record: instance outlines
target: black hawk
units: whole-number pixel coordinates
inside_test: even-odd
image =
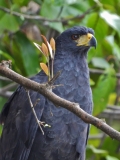
[[[61,107],[57,107],[51,102],[49,100],[38,93],[30,90],[30,95],[33,105],[36,101],[36,99],[40,99],[39,103],[36,103],[35,110],[40,121],[43,121],[51,126],[43,128],[44,132],[44,136],[42,133],[36,122],[34,115],[33,115],[27,95],[23,87],[19,86],[4,106],[0,116],[0,121],[4,123],[3,131],[1,136],[0,143],[0,160],[85,160],[85,156],[86,146],[87,141],[89,132],[89,124],[85,123],[79,118],[75,115],[66,109]],[[69,29],[60,34],[56,39],[56,50],[54,62],[54,74],[58,72],[58,71],[62,71],[61,75],[58,78],[55,83],[58,84],[62,84],[62,86],[57,87],[52,91],[59,96],[67,100],[74,102],[79,103],[81,108],[85,111],[90,114],[92,113],[92,94],[89,82],[89,71],[86,59],[87,57],[87,53],[91,46],[96,47],[96,40],[94,36],[94,31],[90,28],[80,26],[76,26]],[[47,82],[47,77],[44,72],[40,72],[31,79],[39,83],[43,83]]]

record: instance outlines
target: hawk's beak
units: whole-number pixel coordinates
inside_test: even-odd
[[[92,47],[92,46],[96,48],[97,42],[95,37],[90,33],[86,34],[88,35],[83,35],[79,37],[80,38],[76,40],[77,44],[77,46],[88,46]]]

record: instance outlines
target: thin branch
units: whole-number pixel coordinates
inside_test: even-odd
[[[28,19],[37,20],[51,22],[66,22],[72,20],[78,19],[82,19],[88,14],[91,12],[92,12],[92,10],[96,8],[96,5],[90,8],[85,12],[81,15],[78,15],[74,17],[66,19],[48,19],[38,15],[31,15],[25,14],[10,10],[10,9],[3,7],[0,6],[0,10],[12,15],[22,18],[23,16],[24,19]]]
[[[0,75],[0,80],[5,81],[11,82],[13,80],[8,79],[8,78],[1,76]]]
[[[104,70],[96,69],[89,69],[90,73],[95,74],[106,74]],[[116,73],[118,74],[114,75],[118,78],[120,78],[120,73]]]
[[[33,104],[30,97],[29,90],[25,89],[26,93],[27,93],[30,105],[34,115],[37,123],[40,128],[41,131],[44,136],[44,132],[41,126],[42,122],[38,120],[36,112],[35,112]]]
[[[107,108],[113,110],[120,110],[120,106],[114,105],[108,105]]]
[[[0,92],[0,96],[5,98],[9,98],[13,93],[14,92],[8,91],[4,92]]]
[[[91,140],[101,139],[103,137],[103,133],[99,133],[101,134],[93,135],[89,135],[88,139],[89,138]]]
[[[10,91],[8,90],[10,90],[17,86],[18,84],[14,82],[12,83],[11,83],[4,87],[0,88],[0,96],[7,98],[9,98],[12,94],[14,92]],[[7,82],[9,80],[8,78]]]
[[[68,101],[56,95],[52,92],[47,89],[45,84],[40,84],[24,77],[20,75],[8,68],[1,65],[0,68],[0,73],[6,77],[11,79],[17,83],[18,83],[25,87],[40,93],[41,94],[47,98],[52,102],[57,105],[65,108],[69,110],[75,114],[84,121],[84,122],[93,124],[95,126],[103,131],[107,134],[113,139],[120,141],[120,132],[117,131],[105,123],[101,120],[97,118],[90,115],[80,108],[79,104]]]
[[[14,88],[15,86],[16,88],[18,84],[14,83],[11,83],[2,88],[0,88],[0,92],[5,92]]]
[[[116,120],[120,120],[120,111],[115,110],[115,111],[107,109],[105,110],[103,111],[105,112],[99,113],[101,114],[97,117],[108,119],[110,119],[110,117],[111,117]]]

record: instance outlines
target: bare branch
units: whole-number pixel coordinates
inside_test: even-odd
[[[101,139],[102,138],[104,133],[99,133],[101,134],[93,135],[89,135],[88,139],[89,138],[91,140]]]
[[[0,73],[6,77],[11,79],[17,83],[18,83],[25,87],[35,91],[38,92],[43,95],[47,98],[52,102],[57,105],[65,108],[69,110],[75,114],[84,121],[84,122],[93,124],[95,126],[103,131],[107,134],[113,139],[120,141],[120,132],[117,131],[105,123],[101,120],[88,114],[83,110],[80,108],[79,104],[68,101],[59,97],[52,92],[47,89],[45,84],[40,84],[24,77],[20,75],[8,68],[3,66],[0,66]]]
[[[18,84],[15,83],[11,83],[6,86],[0,89],[0,92],[5,92],[14,88],[15,86],[16,88]]]
[[[18,84],[14,82],[12,83],[11,83],[6,86],[2,88],[0,88],[0,96],[7,98],[9,98],[12,94],[14,92],[10,91],[8,90],[10,90],[17,86]]]
[[[11,82],[12,80],[9,79],[5,77],[1,76],[0,75],[0,80]]]
[[[116,120],[120,120],[120,109],[118,110],[105,109],[104,112],[100,113],[99,117],[102,118],[110,119],[111,117]],[[119,108],[120,108],[120,107],[119,106]]]
[[[92,12],[92,10],[96,8],[96,5],[90,8],[85,12],[81,15],[78,15],[74,17],[67,19],[57,19],[59,18],[55,19],[48,19],[38,15],[31,15],[25,14],[10,10],[10,9],[3,7],[0,6],[0,10],[12,15],[22,18],[26,19],[30,19],[43,21],[52,22],[66,22],[72,20],[79,19],[79,20],[84,18],[85,16],[91,12]]]
[[[12,94],[14,92],[10,91],[5,91],[7,92],[0,92],[0,96],[7,98],[9,98]]]
[[[107,108],[112,110],[116,110],[120,111],[120,106],[114,105],[108,105]]]
[[[90,73],[95,74],[107,74],[103,71],[105,70],[95,69],[89,69]],[[114,75],[118,78],[120,78],[120,73],[116,73],[118,74]]]
[[[41,126],[42,122],[38,120],[36,113],[34,109],[34,107],[30,97],[29,90],[25,89],[26,93],[27,93],[30,105],[34,115],[37,123],[40,128],[40,131],[41,129],[43,136],[44,134],[44,132]]]

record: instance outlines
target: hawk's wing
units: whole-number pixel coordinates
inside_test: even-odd
[[[31,108],[29,103],[27,94],[24,88],[20,86],[13,94],[5,105],[2,112],[1,111],[0,121],[3,122],[4,122],[3,132],[0,141],[0,160],[26,160],[29,155],[36,133],[38,126],[38,124],[37,124]],[[38,101],[40,102],[36,104],[35,109],[37,115],[40,120],[43,111],[45,102],[45,98],[43,96],[36,92],[32,91],[30,91],[30,96],[33,104],[35,104],[38,99],[41,99]],[[43,82],[46,78],[43,76],[36,75],[33,79],[35,81],[39,82]]]

